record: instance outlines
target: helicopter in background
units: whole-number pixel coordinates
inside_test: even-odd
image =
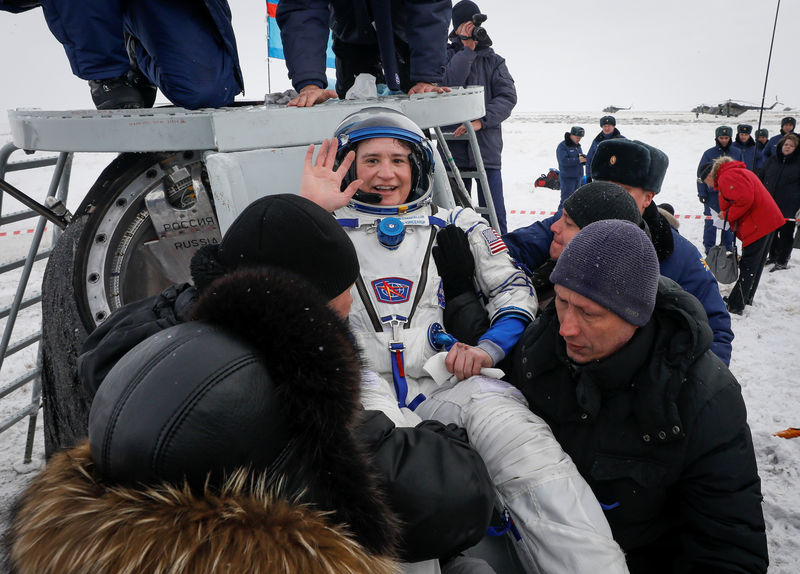
[[[611,105],[603,109],[603,112],[608,113],[615,113],[621,110],[630,110],[632,107],[632,105],[628,107],[619,107]]]
[[[711,114],[716,116],[737,117],[749,110],[759,110],[762,106],[754,105],[749,105],[730,100],[714,106],[709,106],[702,104],[690,110],[695,113],[697,118],[701,114]],[[772,110],[779,102],[777,96],[775,102],[770,106],[763,109],[767,110]]]

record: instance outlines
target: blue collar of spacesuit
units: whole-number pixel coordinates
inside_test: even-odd
[[[381,216],[400,215],[413,212],[432,203],[432,190],[429,190],[426,194],[419,198],[407,203],[391,206],[375,204],[370,204],[353,199],[348,204],[348,206],[362,213]]]

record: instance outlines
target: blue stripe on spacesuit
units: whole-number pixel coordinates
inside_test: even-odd
[[[479,338],[482,340],[487,339],[501,348],[507,357],[521,336],[531,319],[518,313],[513,314],[507,314],[497,319],[487,331]]]

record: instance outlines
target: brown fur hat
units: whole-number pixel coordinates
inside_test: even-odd
[[[89,444],[50,463],[22,498],[19,512],[13,521],[12,554],[20,572],[181,572],[345,572],[346,568],[321,569],[330,545],[337,553],[340,548],[323,536],[320,542],[298,533],[296,545],[318,561],[318,568],[292,567],[271,562],[271,568],[221,567],[231,561],[238,565],[259,540],[261,533],[249,539],[250,525],[267,519],[266,538],[274,537],[278,546],[289,544],[304,520],[323,522],[325,533],[349,532],[341,552],[394,557],[399,530],[398,520],[386,503],[367,453],[354,433],[363,412],[360,405],[361,364],[346,324],[327,306],[328,299],[301,278],[278,269],[262,268],[236,271],[212,283],[197,303],[192,320],[149,337],[126,354],[111,370],[98,391],[90,413]],[[54,569],[21,568],[25,560],[59,563]],[[156,564],[176,563],[169,569],[142,567],[137,555]],[[106,552],[119,554],[125,568],[112,566]],[[189,556],[210,568],[182,566]],[[273,520],[268,516],[274,508],[281,518]],[[297,526],[284,516],[299,516]],[[107,571],[92,565],[109,563]],[[259,518],[250,520],[249,509]]]
[[[398,571],[393,561],[369,554],[342,526],[335,526],[329,514],[281,496],[263,480],[242,470],[234,474],[218,491],[195,494],[190,489],[163,484],[144,489],[104,485],[91,458],[88,441],[77,447],[54,455],[43,472],[35,478],[20,500],[12,526],[6,534],[10,547],[5,571],[17,574],[135,574],[207,574],[220,572],[258,574],[388,574]]]

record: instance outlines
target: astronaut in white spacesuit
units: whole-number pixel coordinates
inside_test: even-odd
[[[448,370],[462,379],[480,373],[481,368],[494,366],[509,353],[536,312],[536,297],[525,273],[515,266],[501,238],[474,210],[468,208],[442,209],[432,204],[434,152],[430,143],[418,126],[400,112],[384,108],[367,108],[346,118],[336,131],[339,163],[351,151],[358,152],[344,179],[346,184],[360,178],[359,190],[348,204],[336,210],[335,215],[355,245],[361,267],[361,276],[351,291],[354,301],[350,317],[350,326],[364,352],[369,367],[393,384],[400,407],[412,410],[438,387],[422,366],[445,348],[435,334],[443,330],[444,290],[432,253],[438,231],[452,224],[465,231],[474,262],[474,290],[484,301],[490,320],[488,330],[478,335],[476,346],[458,343],[450,348],[446,362]]]
[[[362,405],[385,412],[398,426],[412,426],[424,417],[465,426],[472,445],[484,458],[497,490],[499,506],[509,509],[518,556],[528,572],[627,573],[624,556],[615,541],[598,502],[570,459],[559,446],[548,426],[529,410],[522,394],[508,383],[479,375],[509,353],[536,312],[536,297],[525,274],[516,267],[499,236],[476,212],[467,208],[444,210],[432,204],[434,151],[420,128],[400,112],[385,108],[367,108],[345,118],[336,131],[334,140],[325,140],[313,162],[314,145],[308,148],[300,193],[332,212],[355,245],[362,273],[350,292],[354,302],[348,320],[371,372],[365,371],[362,387]],[[437,232],[453,224],[465,232],[474,263],[473,291],[485,302],[491,324],[474,346],[454,341],[443,333],[445,295],[432,251],[437,242]],[[449,350],[435,380],[430,363],[449,346]]]

